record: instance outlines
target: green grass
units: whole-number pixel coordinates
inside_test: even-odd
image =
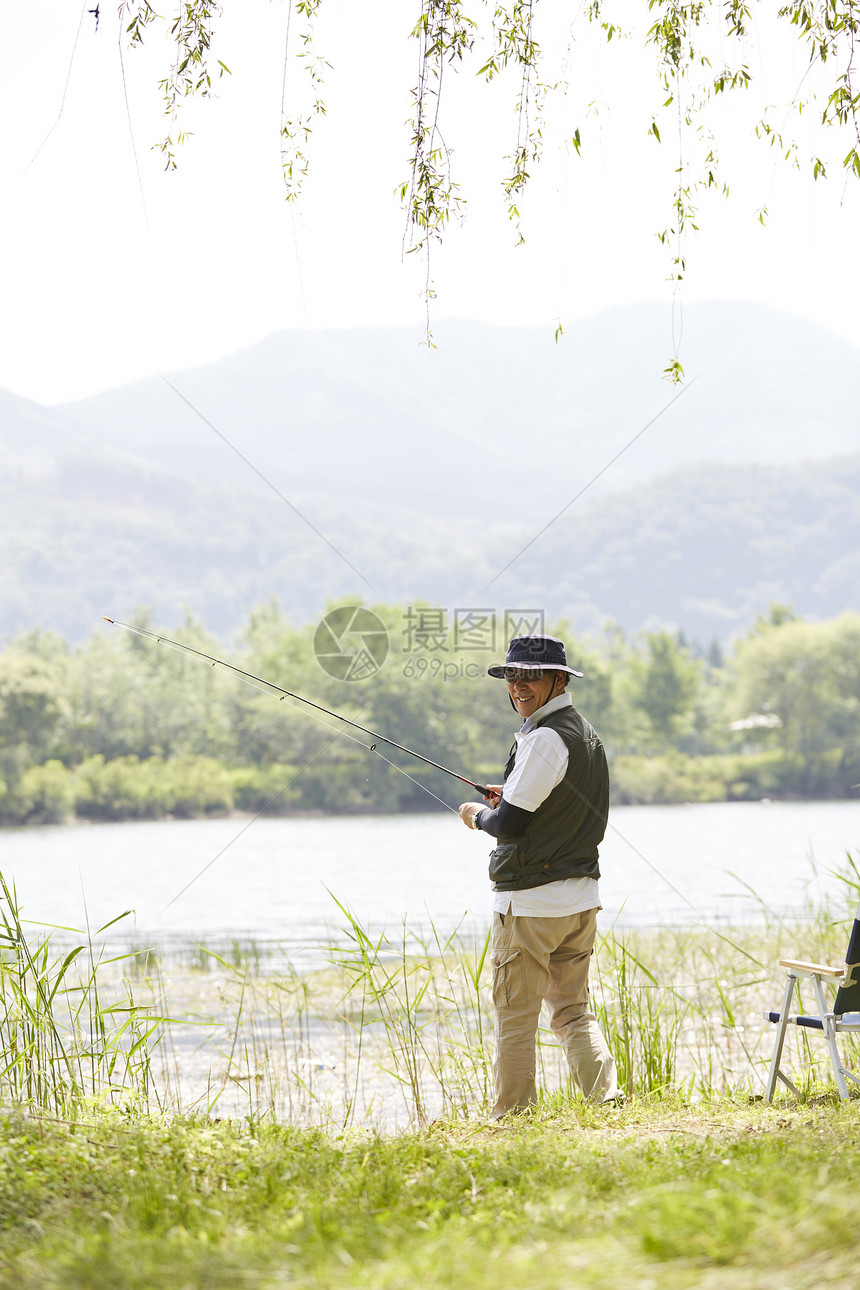
[[[401,930],[395,939],[369,934],[343,906],[344,938],[329,947],[329,966],[301,975],[275,950],[250,942],[104,956],[90,937],[58,950],[48,930],[27,941],[10,888],[3,886],[0,1017],[0,1287],[18,1290],[279,1287],[451,1290],[551,1290],[570,1286],[804,1290],[854,1286],[860,1097],[841,1105],[831,1085],[825,1045],[798,1032],[784,1056],[803,1094],[765,1107],[760,1097],[772,1034],[759,1015],[782,994],[776,960],[784,953],[839,962],[849,933],[842,912],[820,909],[789,925],[763,911],[761,925],[731,932],[697,926],[622,936],[609,928],[598,942],[593,972],[594,1000],[629,1096],[623,1108],[595,1108],[568,1094],[560,1049],[544,1031],[539,1048],[540,1103],[534,1115],[488,1124],[492,1047],[486,944]],[[849,861],[845,890],[853,905],[858,870]],[[848,1063],[857,1069],[858,1045],[843,1041]]]
[[[855,1286],[856,1179],[860,1130],[857,1102],[840,1104],[827,1096],[771,1108],[743,1099],[719,1099],[692,1107],[677,1099],[634,1099],[618,1111],[598,1111],[581,1104],[552,1107],[503,1127],[442,1121],[420,1132],[386,1137],[353,1130],[343,1136],[280,1125],[122,1119],[116,1112],[76,1126],[9,1115],[0,1129],[0,1285],[18,1290],[82,1287],[105,1290],[148,1290],[152,1287],[412,1287],[527,1288],[645,1286],[678,1287]]]

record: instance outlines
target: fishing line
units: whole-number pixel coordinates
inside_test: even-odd
[[[58,113],[56,118],[39,146],[25,168],[24,173],[28,171],[40,154],[58,125],[63,114],[81,32],[89,0],[84,0],[82,7],[79,21],[74,40]]]
[[[375,746],[371,746],[369,750],[375,752],[378,757],[403,775],[414,784],[423,790],[443,806],[454,814],[459,815],[458,810],[440,798],[419,781],[412,776],[402,768],[385,757]],[[345,736],[366,747],[362,742],[344,732],[338,732]],[[480,789],[477,785],[470,786]]]
[[[122,23],[120,22],[117,39],[117,49],[119,61],[130,143],[134,162],[144,219],[147,229],[150,227],[146,198],[137,150],[128,91],[128,87],[123,49],[123,34]]]

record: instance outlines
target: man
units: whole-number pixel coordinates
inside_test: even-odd
[[[614,1062],[594,1016],[588,1011],[588,969],[596,931],[596,914],[600,907],[598,849],[605,832],[609,801],[609,777],[603,746],[589,723],[574,707],[566,689],[570,676],[583,676],[567,665],[564,644],[555,637],[533,636],[512,639],[505,663],[487,669],[490,676],[506,680],[511,704],[524,720],[504,771],[504,785],[489,787],[490,807],[474,802],[463,803],[458,810],[467,827],[492,835],[498,843],[490,855],[490,875],[495,893],[492,936],[493,994],[496,1016],[495,1102],[492,1119],[536,1104],[536,1036],[542,1003],[548,1004],[551,1026],[565,1049],[571,1075],[586,1097],[595,1102],[613,1101],[618,1095]]]

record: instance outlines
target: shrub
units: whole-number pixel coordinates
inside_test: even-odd
[[[76,795],[75,775],[58,761],[50,760],[43,764],[28,768],[12,788],[4,784],[0,802],[0,819],[10,823],[52,824],[61,822],[73,815]]]
[[[724,764],[726,759],[718,756],[686,759],[675,754],[662,757],[618,757],[612,762],[613,797],[618,804],[642,804],[723,801],[728,796]]]
[[[273,764],[263,767],[244,767],[231,771],[231,780],[234,804],[237,809],[250,812],[259,812],[265,809],[269,814],[288,814],[301,797],[298,786],[293,786],[292,781],[297,777],[297,767],[285,764]]]
[[[155,818],[171,814],[186,818],[233,808],[233,786],[230,772],[213,759],[189,755],[167,760],[155,757],[141,761],[133,755],[106,762],[100,754],[88,759],[78,768],[79,790],[77,800],[77,813],[85,818],[109,820]]]

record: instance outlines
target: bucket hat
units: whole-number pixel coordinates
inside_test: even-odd
[[[512,667],[520,669],[562,670],[577,678],[582,678],[584,674],[568,666],[563,642],[554,636],[518,636],[510,641],[505,663],[488,667],[488,675],[504,680],[505,668]]]

